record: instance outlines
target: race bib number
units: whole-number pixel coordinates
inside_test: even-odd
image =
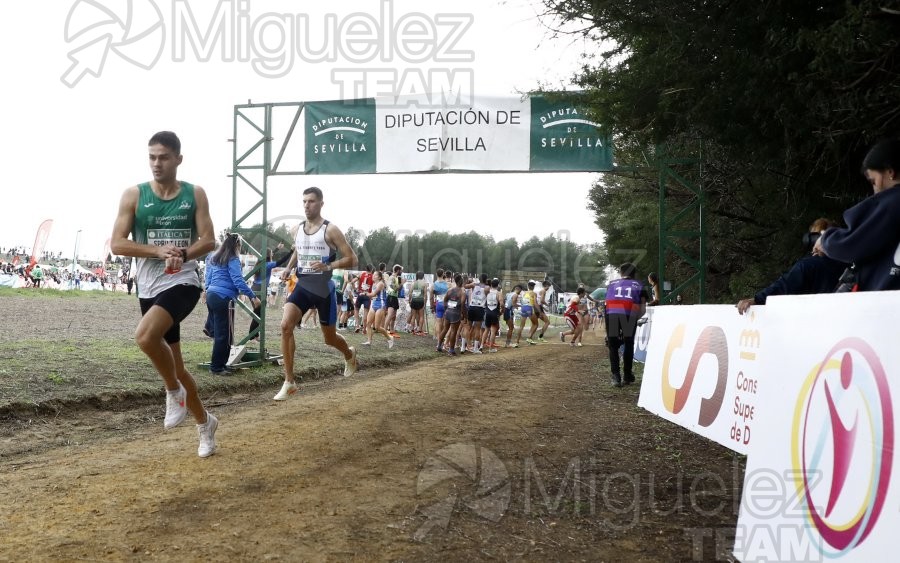
[[[323,260],[321,255],[298,255],[298,264],[297,268],[299,273],[304,274],[320,274],[323,273],[312,268],[312,264]]]
[[[420,290],[413,290],[411,294],[412,298],[416,299],[417,298],[421,298],[422,296],[422,291]]]
[[[456,309],[457,307],[457,301],[455,300],[448,300],[447,303],[447,308],[450,309]]]
[[[156,246],[174,246],[178,248],[187,248],[190,246],[192,237],[192,229],[148,229],[147,234],[148,244]]]

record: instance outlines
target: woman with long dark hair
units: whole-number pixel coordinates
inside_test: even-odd
[[[228,234],[218,249],[208,255],[206,262],[205,284],[206,290],[206,303],[212,321],[214,342],[210,362],[210,372],[215,375],[227,375],[226,365],[232,343],[233,330],[232,317],[228,309],[231,303],[240,293],[250,298],[254,308],[260,307],[260,301],[243,278],[239,254],[241,239],[238,234]]]

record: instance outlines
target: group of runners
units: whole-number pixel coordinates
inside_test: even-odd
[[[370,264],[356,276],[348,274],[357,267],[357,256],[341,230],[320,215],[325,200],[320,189],[313,186],[302,191],[305,220],[292,229],[293,248],[281,279],[290,290],[285,302],[280,328],[285,380],[274,400],[286,400],[298,391],[294,370],[296,346],[294,333],[303,316],[315,310],[325,343],[344,355],[344,376],[354,375],[358,368],[357,352],[337,329],[346,330],[354,318],[355,329],[366,333],[365,345],[371,345],[375,331],[383,336],[392,348],[402,293],[410,309],[407,331],[417,334],[428,334],[426,305],[430,300],[436,319],[436,349],[454,355],[458,352],[496,352],[501,319],[507,324],[506,347],[519,347],[527,323],[531,324],[525,343],[542,343],[550,323],[547,313],[550,282],[544,282],[536,292],[534,281],[503,292],[499,279],[482,275],[476,278],[439,270],[433,284],[427,283],[421,270],[405,285],[402,266],[373,268]],[[167,389],[165,429],[174,428],[190,413],[196,422],[200,440],[198,455],[205,458],[215,453],[218,419],[202,405],[196,382],[184,362],[180,345],[180,323],[192,312],[200,298],[202,286],[198,261],[217,246],[206,193],[201,187],[177,179],[177,170],[183,160],[180,141],[174,133],[166,131],[153,135],[147,144],[152,180],[126,189],[122,195],[111,239],[111,249],[116,255],[136,258],[135,278],[142,315],[134,340],[156,368]],[[580,345],[587,308],[584,289],[580,288],[566,308],[565,317],[570,329],[560,337],[572,336],[571,344]],[[511,339],[518,319],[515,343]]]

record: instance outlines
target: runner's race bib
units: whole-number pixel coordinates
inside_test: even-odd
[[[161,247],[164,246],[174,246],[178,248],[189,248],[192,236],[192,229],[148,229],[147,234],[147,238],[148,244]]]
[[[457,307],[457,301],[455,300],[448,300],[447,303],[447,308],[450,309],[456,309]]]
[[[320,255],[298,255],[298,265],[297,267],[298,273],[306,275],[311,274],[321,274],[323,273],[312,268],[312,264],[319,262],[324,262],[328,258],[324,258]]]

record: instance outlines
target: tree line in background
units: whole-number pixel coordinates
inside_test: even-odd
[[[432,274],[439,268],[476,274],[486,273],[491,277],[499,277],[504,270],[544,272],[559,290],[574,292],[580,282],[590,289],[607,283],[604,269],[606,252],[601,246],[577,244],[559,237],[549,236],[542,239],[534,237],[520,244],[513,238],[498,241],[475,232],[452,234],[445,232],[423,232],[411,233],[395,232],[386,226],[367,233],[351,227],[346,229],[345,235],[350,245],[357,253],[360,270],[370,263],[376,267],[381,261],[389,266],[400,263],[408,274],[419,270]],[[262,238],[268,234],[267,248],[275,248],[279,242],[289,249],[293,244],[289,227],[284,225],[264,229],[259,225],[242,234],[246,242],[258,250],[262,249]]]
[[[900,90],[896,86],[900,64],[900,12],[879,1],[833,2],[790,0],[744,3],[689,0],[540,0],[546,10],[543,20],[559,34],[577,33],[597,45],[585,55],[575,83],[587,92],[595,118],[613,128],[617,164],[634,166],[632,173],[603,176],[589,195],[599,228],[606,234],[606,262],[614,264],[638,248],[647,252],[645,271],[655,269],[658,253],[659,194],[655,147],[664,146],[669,155],[702,158],[702,167],[683,166],[680,170],[689,180],[701,182],[705,190],[708,261],[707,296],[709,301],[732,302],[765,286],[802,255],[800,239],[817,216],[840,220],[842,211],[872,193],[860,170],[862,158],[874,141],[897,134],[900,123]],[[666,277],[676,281],[690,275],[692,269],[674,254],[668,254]],[[668,194],[672,205],[688,204],[694,196],[686,190],[675,189]],[[699,229],[696,217],[686,217],[679,230]],[[696,243],[688,243],[685,249],[696,257]]]

